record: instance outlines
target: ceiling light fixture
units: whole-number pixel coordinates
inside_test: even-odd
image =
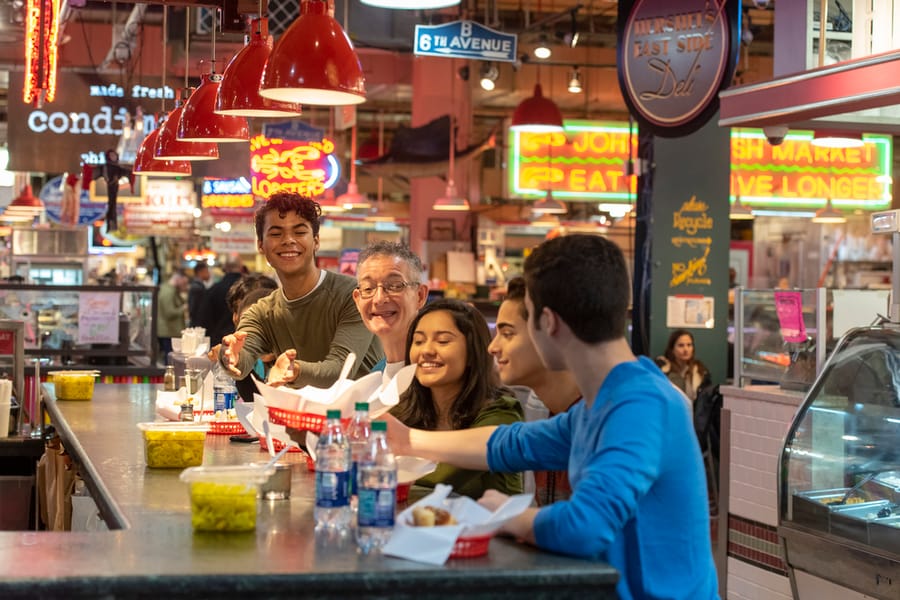
[[[20,194],[3,210],[2,219],[12,221],[30,221],[39,216],[44,212],[44,206],[42,202],[38,197],[34,196],[31,185],[25,184],[22,189]]]
[[[365,101],[365,90],[364,77],[361,64],[346,33],[330,13],[328,0],[301,0],[301,14],[280,37],[275,44],[264,70],[260,93],[264,97],[283,102],[331,106],[357,104]]]
[[[480,86],[486,91],[493,91],[496,86],[496,82],[499,76],[499,70],[496,64],[492,62],[484,62],[481,68]]]
[[[536,83],[533,96],[522,101],[516,108],[513,114],[510,129],[518,131],[535,132],[551,132],[564,130],[562,117],[559,107],[551,100],[543,96],[541,84]]]
[[[331,214],[344,212],[345,208],[335,199],[335,193],[333,188],[329,188],[324,191],[322,197],[317,200],[317,201],[323,214],[327,213]]]
[[[298,116],[302,113],[300,105],[280,102],[261,96],[259,92],[263,71],[272,49],[272,37],[268,32],[268,18],[261,17],[252,21],[250,34],[246,39],[245,46],[234,56],[226,67],[216,95],[215,112],[226,115],[249,117],[287,117]]]
[[[356,180],[356,161],[357,139],[357,126],[354,122],[351,132],[350,180],[346,192],[337,198],[337,204],[347,210],[368,209],[372,206],[368,197],[359,193],[358,186]]]
[[[855,148],[862,147],[864,144],[861,133],[848,131],[816,131],[811,144],[816,147],[835,148]]]
[[[431,208],[436,211],[449,212],[451,211],[462,212],[470,210],[470,204],[466,198],[458,196],[454,178],[455,174],[456,135],[455,118],[455,114],[451,112],[449,122],[449,155],[447,185],[444,196],[435,200]],[[455,78],[451,67],[451,110],[455,111],[456,107],[455,102]]]
[[[361,0],[361,3],[366,5],[381,8],[406,10],[425,10],[443,8],[459,5],[461,0]]]
[[[753,220],[755,216],[751,208],[745,205],[741,201],[740,196],[736,196],[734,202],[730,207],[729,216],[730,220]]]
[[[555,214],[559,215],[568,213],[568,209],[565,203],[552,197],[552,190],[548,189],[546,195],[533,203],[531,209],[533,214],[541,215],[542,214]]]
[[[831,198],[828,198],[824,207],[816,211],[815,215],[811,219],[812,222],[822,224],[837,224],[846,223],[847,219],[842,213],[833,207]]]
[[[552,50],[549,45],[549,41],[546,34],[542,33],[540,36],[537,46],[534,48],[533,53],[536,58],[543,60],[550,58],[552,54]]]
[[[579,67],[575,66],[572,71],[568,86],[568,90],[570,93],[577,94],[583,91],[580,72]]]
[[[192,170],[190,162],[182,160],[159,160],[154,157],[154,150],[160,129],[158,128],[148,134],[142,142],[136,154],[136,158],[132,169],[134,173],[149,176],[191,176]]]
[[[185,160],[189,161],[214,160],[219,158],[218,148],[215,142],[196,142],[182,141],[177,138],[178,125],[183,109],[180,98],[182,93],[188,95],[191,91],[186,89],[177,93],[175,107],[160,125],[157,139],[154,149],[154,155],[157,160]]]
[[[201,83],[185,104],[178,123],[177,138],[184,141],[229,143],[227,142],[245,142],[249,140],[249,127],[245,117],[224,115],[215,112],[217,94],[223,77],[215,72],[215,52],[216,34],[218,27],[218,7],[213,12],[213,21],[211,29],[211,50],[210,73],[201,75]]]

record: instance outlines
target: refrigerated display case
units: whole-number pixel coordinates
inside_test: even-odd
[[[779,534],[783,542],[794,597],[803,600],[817,598],[900,598],[900,325],[891,324],[880,327],[853,329],[842,338],[810,390],[788,432],[781,458],[779,490]]]
[[[84,368],[89,366],[104,373],[157,375],[161,370],[157,368],[156,321],[157,288],[152,286],[87,286],[0,284],[0,317],[24,322],[24,344],[26,357],[39,358],[49,366],[68,368]],[[93,300],[106,300],[106,308]]]

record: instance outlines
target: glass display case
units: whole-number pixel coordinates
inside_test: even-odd
[[[734,346],[735,350],[735,380],[740,385],[745,380],[761,383],[779,383],[783,389],[805,391],[809,389],[824,362],[830,334],[830,324],[827,318],[828,291],[824,288],[797,290],[767,290],[738,288],[735,298]]]
[[[781,458],[779,490],[779,533],[784,542],[785,554],[795,598],[820,598],[824,589],[834,588],[834,597],[857,598],[849,590],[875,598],[900,598],[900,327],[894,325],[850,330],[840,341],[807,396],[788,433]]]
[[[155,368],[157,355],[155,314],[158,288],[151,286],[54,286],[3,284],[0,288],[0,318],[24,322],[25,357],[39,357],[51,366],[75,368],[93,366],[103,372],[106,366]]]

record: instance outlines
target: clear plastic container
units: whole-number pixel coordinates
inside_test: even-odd
[[[92,399],[95,380],[98,374],[98,371],[65,371],[61,372],[53,372],[50,375],[55,386],[55,395],[58,400],[81,400],[88,401]]]
[[[169,422],[144,422],[136,425],[143,432],[145,461],[148,467],[155,468],[184,468],[202,465],[206,434],[210,426],[204,424]]]
[[[242,532],[255,530],[257,518],[257,496],[260,485],[269,479],[275,472],[274,468],[245,466],[203,466],[184,469],[179,478],[189,484],[191,508],[191,520],[194,531]]]

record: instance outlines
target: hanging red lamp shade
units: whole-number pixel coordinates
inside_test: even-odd
[[[203,73],[201,77],[201,84],[192,94],[184,105],[178,122],[177,137],[180,141],[225,143],[232,142],[245,142],[249,140],[249,128],[246,118],[237,116],[222,115],[215,112],[216,97],[222,78],[222,74],[212,73]]]
[[[226,67],[216,97],[215,112],[219,114],[249,117],[284,117],[299,116],[302,112],[299,104],[279,102],[261,96],[259,92],[263,72],[272,49],[272,38],[268,34],[267,18],[254,19],[251,26],[251,33],[246,44],[232,59]]]
[[[563,131],[563,120],[559,107],[551,100],[543,96],[541,85],[536,83],[533,96],[520,102],[514,111],[510,128],[518,131],[541,132]]]
[[[177,134],[178,124],[184,107],[177,104],[175,109],[169,113],[168,117],[159,129],[159,133],[154,149],[154,157],[159,160],[181,160],[194,161],[219,159],[218,146],[213,142],[192,142],[177,140]]]
[[[137,152],[133,168],[133,173],[151,176],[190,176],[192,172],[190,161],[157,160],[154,155],[154,150],[160,129],[155,129],[144,138]]]
[[[365,102],[365,88],[362,67],[349,39],[336,20],[329,13],[327,0],[302,0],[300,15],[281,36],[276,42],[264,70],[260,93],[264,97],[279,101],[303,104],[333,106],[355,104]]]
[[[9,221],[30,221],[41,214],[45,208],[41,200],[33,194],[32,186],[25,183],[20,194],[12,200],[2,213],[0,220]]]

